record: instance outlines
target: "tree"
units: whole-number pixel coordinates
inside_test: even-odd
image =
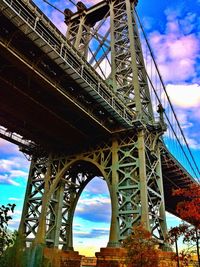
[[[9,204],[6,206],[2,205],[1,207],[0,205],[0,257],[1,257],[4,251],[12,244],[13,244],[13,238],[14,238],[13,234],[9,232],[7,228],[9,220],[13,218],[9,215],[9,212],[14,212],[15,204]]]
[[[199,265],[200,266],[199,242],[200,234],[199,236],[200,228],[200,185],[192,183],[193,184],[191,184],[184,188],[177,189],[172,192],[173,196],[177,196],[182,200],[177,204],[176,211],[180,217],[181,218],[186,221],[192,224],[193,228],[188,229],[190,230],[185,231],[184,237],[184,241],[188,242],[189,241],[194,241],[196,244],[197,250],[197,254]]]
[[[157,241],[153,238],[152,237],[150,232],[145,229],[142,225],[141,225],[134,227],[132,234],[124,240],[123,245],[127,250],[128,252],[128,258],[127,262],[129,267],[154,267],[158,266],[159,257],[159,253],[157,249],[156,250]]]
[[[175,244],[176,255],[174,259],[177,261],[177,267],[180,267],[180,260],[183,259],[183,252],[180,256],[179,254],[178,245],[178,241],[179,237],[183,235],[183,232],[184,234],[188,226],[184,224],[180,224],[179,226],[171,227],[169,231],[168,230],[168,235],[167,239],[172,245]],[[187,266],[186,264],[185,266]]]
[[[179,257],[181,265],[179,266],[184,267],[188,267],[191,259],[191,255],[189,251],[185,250],[183,250],[179,253]]]
[[[193,184],[195,183],[191,184],[187,187],[174,190],[173,190],[172,194],[173,196],[177,196],[184,199],[177,204],[176,211],[178,214],[182,219],[187,221],[193,225],[197,228],[200,228],[200,185],[198,184]]]

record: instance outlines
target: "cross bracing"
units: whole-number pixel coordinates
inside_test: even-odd
[[[191,153],[186,140],[172,109],[161,77],[159,72],[151,49],[147,40],[142,44],[148,46],[143,48],[146,54],[144,57],[145,69],[143,69],[143,74],[138,74],[138,77],[147,77],[145,82],[141,80],[142,88],[145,86],[149,86],[150,90],[150,97],[141,92],[141,96],[147,98],[143,102],[143,108],[149,106],[144,113],[147,114],[152,114],[150,99],[153,106],[154,118],[158,117],[155,107],[160,104],[166,109],[164,114],[168,128],[167,132],[164,136],[167,145],[173,154],[174,147],[178,147],[179,152],[178,155],[182,164],[190,169],[190,173],[198,179],[199,172],[198,168]],[[108,68],[105,73],[101,68],[101,63],[107,61],[110,67],[111,59],[110,55],[112,47],[110,40],[111,31],[108,21],[110,14],[107,2],[103,1],[91,8],[85,11],[87,24],[86,27],[88,32],[84,35],[89,36],[84,40],[77,41],[74,34],[72,39],[68,38],[72,43],[76,42],[75,46],[86,43],[87,49],[89,46],[94,47],[94,38],[99,42],[98,46],[94,49],[91,48],[92,53],[87,53],[84,58],[88,58],[88,62],[93,65],[93,69],[101,69],[97,71],[100,75],[104,72],[104,77],[107,76],[106,80],[110,84],[112,79],[113,88],[115,92],[117,87],[115,80],[109,72],[112,68]],[[109,114],[112,114],[111,110],[114,108],[114,112],[117,110],[116,116],[120,122],[125,119],[126,128],[127,127],[131,126],[131,120],[136,119],[139,113],[131,107],[135,106],[134,102],[135,102],[133,94],[127,86],[120,86],[120,81],[126,80],[130,82],[130,77],[119,78],[120,76],[117,78],[118,82],[118,89],[113,99],[113,94],[109,94],[111,88],[104,89],[99,87],[103,80],[94,82],[90,80],[89,86],[87,81],[88,79],[84,73],[84,61],[81,72],[81,74],[79,69],[79,74],[85,75],[85,83],[83,83],[84,89],[90,87],[89,92],[93,98],[94,90],[99,92],[98,93],[96,100],[108,110]],[[24,19],[29,20],[30,26],[32,27],[38,23],[38,29],[36,26],[35,30],[42,33],[43,37],[51,43],[54,48],[59,46],[59,53],[61,53],[64,41],[63,37],[53,25],[49,22],[47,18],[37,11],[35,15],[27,13],[22,5],[12,1],[8,1],[8,2],[16,12],[20,12]],[[120,58],[125,54],[123,59],[125,63],[126,75],[130,74],[126,65],[130,64],[130,55],[124,52],[127,45],[131,44],[124,38],[127,30],[123,23],[121,23],[119,28],[117,25],[114,34],[117,35],[117,31],[119,31],[119,39],[114,47],[114,51],[119,54],[119,60],[117,54],[115,60],[121,64],[123,64]],[[76,29],[78,30],[77,20],[79,19],[79,15],[70,13],[68,16],[67,25],[71,20],[73,25],[76,25]],[[143,60],[143,57],[138,54],[141,53],[140,44],[140,40],[135,44],[136,48],[138,60]],[[116,3],[116,10],[120,10],[124,4]],[[40,15],[46,21],[39,26]],[[119,21],[122,21],[118,15],[116,17],[116,26]],[[119,44],[123,39],[124,45],[121,42],[121,54],[119,51]],[[53,30],[59,38],[55,38],[55,34],[51,36],[50,34]],[[123,67],[120,66],[113,69],[121,68],[121,75],[123,75]],[[105,29],[107,24],[107,31],[103,34],[101,28]],[[133,25],[136,25],[136,18],[139,16],[134,17]],[[44,25],[48,25],[48,29],[48,30],[43,29]],[[98,16],[91,16],[94,12],[98,13]],[[170,122],[170,117],[174,117],[173,122]],[[88,25],[92,25],[94,27],[88,29]],[[48,53],[50,55],[54,53],[49,50]],[[101,101],[101,98],[108,100],[106,101]],[[51,59],[55,60],[55,54]],[[51,32],[49,27],[53,27]],[[138,32],[135,36],[139,37]],[[72,46],[70,49],[74,52]],[[130,111],[135,112],[132,115]],[[29,36],[31,36],[31,32],[29,32]],[[70,34],[70,29],[67,30]],[[143,61],[141,66],[144,66]],[[139,71],[142,70],[139,66]],[[117,96],[117,101],[115,104],[116,98]],[[76,66],[75,62],[72,63]],[[32,2],[31,5],[35,5]],[[91,89],[91,83],[93,84]],[[151,121],[153,116],[151,115]]]
[[[132,38],[129,39],[128,27],[126,19],[128,15],[125,2],[115,1],[108,2],[103,1],[92,7],[84,10],[84,14],[82,19],[85,18],[85,24],[89,27],[90,23],[97,25],[95,30],[95,25],[90,32],[90,37],[87,41],[87,47],[93,48],[93,53],[96,57],[96,63],[100,59],[99,64],[95,64],[95,68],[100,74],[103,72],[102,59],[107,66],[106,73],[104,70],[104,78],[106,75],[107,82],[112,84],[113,89],[116,93],[126,104],[130,108],[138,113],[136,106],[142,103],[143,115],[139,116],[146,116],[146,120],[157,120],[158,117],[157,108],[160,104],[164,109],[165,122],[168,127],[163,139],[171,153],[174,154],[176,149],[178,152],[175,156],[189,171],[192,176],[198,179],[200,174],[199,169],[192,154],[178,120],[167,92],[156,62],[155,57],[134,6],[130,7],[133,14],[131,23],[133,30]],[[131,68],[131,62],[136,61],[138,66],[138,80],[140,84],[140,101],[136,101],[135,89],[138,85],[135,85],[134,92],[131,82],[133,80]],[[98,33],[101,32],[101,26],[104,33],[103,40],[111,45],[104,47],[104,42],[99,41],[99,46],[94,48],[93,43],[94,37],[92,32]],[[74,14],[70,13],[67,17],[67,24],[70,32],[70,24],[76,24],[77,29],[81,27],[78,20],[79,13]],[[131,51],[136,51],[135,55],[135,59],[131,58]],[[131,40],[135,41],[134,46],[130,50],[131,44]],[[91,16],[92,10],[96,16]],[[74,41],[78,35],[74,34]],[[111,42],[111,34],[113,38],[114,42]],[[110,67],[112,61],[112,74]],[[110,12],[107,11],[110,4]],[[111,58],[110,54],[114,55],[112,60]],[[104,22],[107,21],[107,28]],[[114,27],[112,32],[111,26]],[[89,62],[93,61],[88,58]],[[83,39],[81,44],[84,44]],[[101,51],[99,56],[97,54]],[[143,49],[143,55],[141,54]]]
[[[131,121],[133,118],[134,114],[130,112],[128,108],[115,95],[104,81],[96,74],[94,75],[90,66],[66,41],[63,37],[53,25],[51,25],[49,21],[45,21],[45,17],[37,10],[33,13],[28,11],[25,6],[24,6],[17,1],[16,2],[10,1],[5,1],[11,8],[8,10],[5,5],[5,10],[2,5],[2,11],[14,20],[12,21],[26,34],[46,53],[68,74],[79,83],[81,87],[85,90],[102,105],[112,114],[113,113],[123,125],[123,120],[127,127],[132,125]],[[42,16],[42,21],[38,18]],[[44,28],[46,24],[48,28]],[[51,33],[53,30],[54,34]]]
[[[37,244],[44,243],[48,246],[62,245],[64,249],[73,249],[72,228],[74,211],[79,197],[87,183],[96,175],[104,177],[108,185],[112,204],[112,215],[110,235],[108,246],[113,247],[120,246],[120,242],[130,234],[133,226],[141,222],[163,246],[166,234],[165,209],[175,214],[176,201],[171,201],[170,194],[172,188],[185,186],[194,181],[190,175],[171,154],[163,143],[162,135],[166,130],[165,117],[169,125],[168,130],[172,126],[176,139],[179,135],[169,119],[168,112],[171,103],[162,94],[165,89],[162,83],[158,82],[160,76],[151,50],[147,50],[146,61],[143,56],[137,22],[135,7],[137,1],[103,1],[88,10],[85,6],[78,6],[78,13],[72,14],[69,10],[65,11],[67,26],[68,24],[67,40],[33,3],[25,0],[1,0],[1,52],[2,69],[1,76],[1,84],[6,84],[7,91],[2,90],[2,94],[7,103],[2,103],[1,110],[8,120],[0,118],[7,129],[4,133],[11,142],[14,129],[27,140],[33,140],[34,144],[44,146],[44,153],[33,153],[23,213],[20,228],[21,233],[27,237],[27,241],[33,241]],[[9,99],[9,94],[19,97],[18,102],[24,104],[28,102],[31,106],[31,110],[26,106],[26,114],[22,114],[21,107]],[[155,72],[148,72],[149,66],[154,64]],[[8,71],[12,62],[16,73]],[[101,68],[106,60],[108,64],[106,69]],[[17,112],[13,112],[13,106],[18,108]],[[108,26],[105,31],[100,28]],[[183,140],[179,140],[180,148]],[[30,147],[27,141],[26,148]],[[8,105],[10,100],[12,105]]]

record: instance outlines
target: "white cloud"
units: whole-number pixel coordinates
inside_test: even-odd
[[[87,185],[84,191],[87,192],[98,195],[98,194],[102,195],[103,193],[108,194],[108,187],[105,181],[100,177],[94,177],[92,181]]]
[[[4,184],[16,186],[20,186],[21,184],[20,179],[23,183],[28,176],[28,171],[29,163],[24,156],[20,153],[18,153],[18,158],[17,156],[8,158],[9,159],[0,159],[0,184]]]
[[[8,200],[15,201],[22,201],[24,199],[19,198],[11,197],[9,198],[8,199]]]
[[[169,57],[173,59],[183,59],[187,58],[192,59],[196,58],[199,48],[199,43],[195,36],[193,35],[190,35],[186,36],[182,36],[178,39],[174,39],[170,45],[169,46]]]
[[[199,56],[200,47],[200,43],[198,35],[198,31],[195,35],[192,31],[197,24],[198,18],[196,14],[190,13],[184,14],[184,20],[183,17],[182,10],[176,10],[166,9],[167,22],[164,34],[154,30],[150,35],[150,42],[153,48],[154,53],[162,76],[165,82],[177,82],[181,83],[189,79],[196,79],[197,75],[196,63]]]
[[[88,230],[82,231],[74,231],[73,233],[75,237],[84,238],[102,238],[102,236],[108,236],[109,234],[109,228],[92,228],[91,230],[87,231]]]
[[[146,16],[147,17],[143,17],[142,20],[142,24],[145,30],[150,30],[155,23],[155,22],[154,18]]]
[[[61,32],[65,35],[67,30],[67,26],[64,21],[64,15],[63,15],[55,10],[51,13],[50,19]]]
[[[10,212],[8,212],[9,217],[10,215],[12,219],[10,221],[9,219],[8,225],[10,229],[14,230],[18,229],[20,223],[22,211],[20,210],[14,210],[13,214],[10,210]]]
[[[172,85],[174,84],[168,84],[166,88],[171,100],[173,104],[179,107],[186,108],[191,108],[191,107],[195,108],[199,107],[200,109],[200,86],[197,84],[186,85],[182,84]]]
[[[190,135],[189,137],[187,133],[186,139],[188,144],[191,150],[192,149],[198,149],[199,151],[200,147],[200,142],[197,142],[199,141],[195,139],[190,137]]]
[[[30,162],[27,161],[27,160],[22,153],[17,153],[19,154],[13,157],[14,156],[12,156],[6,159],[0,159],[0,172],[5,171],[18,170],[28,170],[28,169]]]
[[[27,178],[28,174],[29,173],[19,170],[14,170],[10,171],[10,178],[20,178],[18,177],[23,178]]]
[[[99,3],[101,0],[84,0],[84,4],[87,6],[88,5],[89,6]]]
[[[93,222],[103,222],[108,223],[110,222],[111,214],[111,202],[110,198],[98,197],[94,198],[82,198],[78,203],[78,205],[76,209],[76,216],[85,220],[87,220]]]
[[[13,180],[6,174],[4,175],[0,175],[0,184],[4,184],[16,186],[20,186],[20,183],[17,182]]]

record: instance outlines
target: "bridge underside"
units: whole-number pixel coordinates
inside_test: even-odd
[[[19,58],[15,58],[12,53],[8,53],[2,46],[0,50],[1,58],[1,65],[0,88],[1,99],[0,114],[0,124],[9,129],[9,131],[18,133],[26,139],[31,140],[39,144],[45,148],[66,149],[66,146],[72,146],[80,144],[99,136],[105,136],[109,132],[96,121],[96,122],[89,116],[89,112],[83,112],[82,108],[66,97],[53,86],[53,84],[46,82],[35,72],[31,73],[29,67],[23,66],[23,62]]]
[[[105,119],[104,111],[97,113],[98,120],[93,116],[89,115],[91,110],[98,104],[87,97],[88,104],[87,110],[85,106],[84,96],[77,84],[69,77],[65,75],[57,77],[53,80],[55,72],[51,69],[53,65],[45,54],[41,52],[28,40],[24,40],[24,36],[19,32],[6,20],[1,15],[1,33],[5,24],[10,31],[9,39],[5,40],[1,39],[0,48],[0,92],[1,96],[0,117],[0,124],[8,129],[21,135],[26,139],[31,140],[46,148],[64,149],[68,146],[72,146],[80,144],[100,136],[106,136],[110,131],[103,126]],[[19,47],[21,51],[33,54],[34,58],[29,57],[29,62],[23,59],[22,53],[11,48],[12,44]],[[69,94],[64,94],[57,86],[64,85]],[[76,97],[80,99],[78,104]],[[102,125],[100,118],[102,115]],[[44,71],[49,72],[47,75]]]

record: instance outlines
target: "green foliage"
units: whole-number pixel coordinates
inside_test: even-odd
[[[10,246],[13,245],[14,240],[15,236],[13,233],[9,232],[7,227],[8,225],[9,220],[13,219],[12,218],[9,214],[11,212],[13,213],[16,205],[14,204],[9,204],[6,206],[2,205],[1,207],[0,205],[0,257],[2,256],[4,251]]]
[[[29,265],[25,264],[26,256],[24,252],[24,247],[25,241],[23,237],[21,236],[15,231],[14,233],[15,237],[14,242],[13,240],[13,245],[7,248],[0,259],[0,266],[3,267],[26,267]]]
[[[157,241],[153,238],[152,237],[150,232],[145,229],[142,225],[141,225],[134,227],[132,234],[123,242],[123,246],[127,249],[128,253],[128,258],[127,262],[129,267],[154,267],[158,266],[159,257],[159,253],[157,248],[156,250]]]

